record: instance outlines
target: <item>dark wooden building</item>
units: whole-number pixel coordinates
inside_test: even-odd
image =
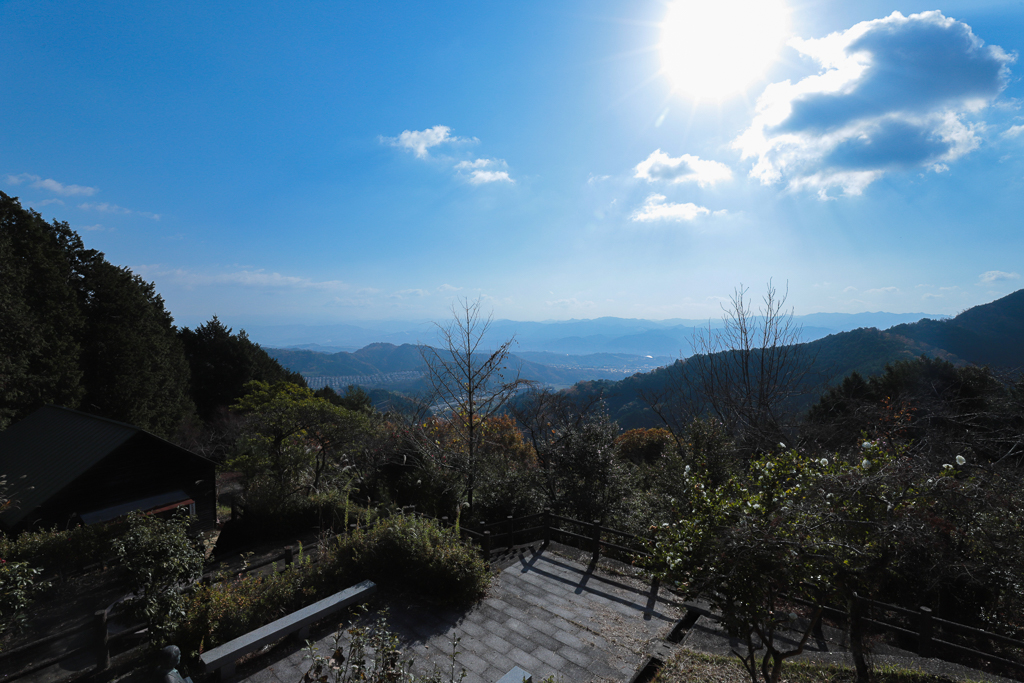
[[[66,408],[46,406],[0,433],[0,474],[6,475],[10,494],[16,504],[0,514],[0,528],[9,533],[30,529],[58,527],[98,523],[119,517],[133,510],[141,510],[153,513],[170,512],[185,506],[192,512],[200,529],[213,529],[216,519],[215,463],[133,426]]]

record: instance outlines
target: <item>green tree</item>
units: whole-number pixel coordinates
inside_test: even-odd
[[[126,589],[135,595],[134,601],[147,619],[153,645],[162,644],[185,616],[184,608],[185,602],[180,589],[199,580],[202,574],[204,556],[201,545],[189,536],[188,529],[192,521],[187,514],[178,514],[168,521],[136,511],[129,514],[126,521],[127,531],[113,542],[113,546],[125,570]]]
[[[264,487],[269,499],[282,502],[299,492],[317,492],[337,485],[340,478],[347,478],[344,471],[354,460],[354,453],[371,429],[367,416],[342,408],[315,396],[311,390],[288,382],[269,383],[254,381],[247,385],[248,391],[232,408],[247,417],[247,424],[237,444],[237,454],[229,464],[247,474],[248,486],[259,485]]]
[[[305,388],[306,383],[303,377],[284,368],[258,345],[250,340],[244,330],[234,333],[220,321],[217,316],[213,316],[209,321],[193,330],[184,327],[179,333],[191,371],[191,395],[201,419],[209,422],[220,412],[243,396],[247,384],[253,380],[273,384],[286,380]]]

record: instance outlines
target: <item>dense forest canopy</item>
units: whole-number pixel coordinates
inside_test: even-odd
[[[243,330],[235,335],[215,318],[194,330],[177,328],[155,287],[126,268],[109,263],[101,252],[85,248],[81,238],[65,222],[46,222],[36,211],[22,208],[18,200],[0,192],[0,430],[45,404],[60,404],[134,425],[161,436],[171,437],[197,413],[206,420],[241,396],[246,382],[288,380],[305,385],[300,375],[289,372],[248,339]]]

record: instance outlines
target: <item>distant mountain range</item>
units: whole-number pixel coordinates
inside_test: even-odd
[[[538,322],[499,320],[493,321],[484,345],[496,346],[514,336],[516,340],[514,352],[541,352],[572,355],[609,354],[678,358],[692,354],[692,340],[695,330],[707,328],[709,321],[687,319],[651,320],[604,317],[598,319]],[[249,337],[265,347],[315,350],[327,353],[354,352],[374,343],[383,342],[397,346],[436,343],[436,331],[431,321],[383,321],[360,326],[343,324],[314,326],[296,325],[247,327]],[[927,318],[940,320],[948,316],[922,313],[900,314],[880,312],[854,314],[818,313],[794,317],[794,322],[802,327],[801,340],[807,342],[823,338],[831,334],[867,327],[886,328]],[[711,319],[710,325],[720,327],[721,319]]]

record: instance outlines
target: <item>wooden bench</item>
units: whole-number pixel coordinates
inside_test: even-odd
[[[285,616],[224,644],[203,653],[200,657],[205,672],[218,671],[220,680],[225,681],[235,675],[235,663],[238,659],[286,636],[295,633],[302,639],[308,636],[310,625],[331,614],[347,607],[367,601],[376,591],[376,584],[367,580]]]

